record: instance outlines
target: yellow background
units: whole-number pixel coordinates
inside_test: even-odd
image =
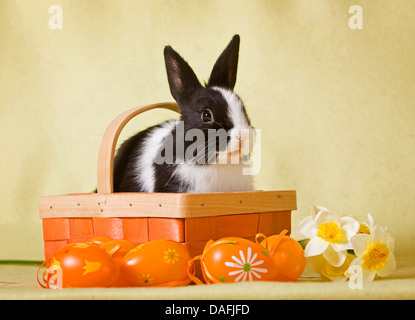
[[[170,44],[190,63],[201,81],[207,80],[214,62],[236,32],[241,36],[240,60],[236,91],[244,101],[253,124],[262,130],[262,170],[256,178],[256,188],[267,190],[297,189],[298,209],[293,216],[293,232],[301,219],[308,215],[311,204],[324,206],[337,213],[351,215],[364,220],[369,211],[377,224],[386,225],[396,240],[397,255],[414,254],[415,234],[415,1],[360,1],[298,0],[270,1],[257,0],[243,1],[194,1],[36,0],[0,0],[0,260],[43,260],[42,226],[38,214],[37,201],[40,196],[92,191],[95,187],[97,152],[102,134],[111,120],[125,110],[138,105],[171,100],[163,59],[163,46]],[[173,115],[168,112],[154,112],[131,122],[121,136],[121,141],[139,130]],[[348,7],[357,3],[363,7],[363,30],[350,30]],[[52,30],[48,28],[49,7],[56,4],[63,8],[63,30]]]

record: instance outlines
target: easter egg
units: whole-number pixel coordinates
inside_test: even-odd
[[[137,245],[129,240],[112,240],[104,243],[100,248],[106,251],[109,256],[114,259],[118,266],[119,267],[124,256],[132,249]],[[120,271],[117,281],[113,285],[113,287],[125,287],[130,285],[127,282]]]
[[[251,241],[237,237],[228,237],[215,241],[209,241],[206,245],[200,260],[203,273],[206,283],[242,282],[243,281],[273,281],[277,275],[277,270],[272,259],[267,250],[261,246]]]
[[[46,272],[48,273],[47,280],[47,284],[49,288],[65,288],[102,287],[109,287],[114,284],[118,277],[119,269],[115,261],[103,250],[94,244],[80,243],[72,243],[57,250],[51,260],[50,265]]]
[[[120,260],[132,249],[137,246],[137,244],[128,240],[111,240],[101,245],[101,249],[105,250],[112,258],[117,260],[120,259]]]
[[[85,242],[85,243],[90,244],[95,244],[99,246],[101,246],[107,242],[114,240],[108,237],[103,236],[101,237],[95,237],[90,239],[86,241]]]
[[[187,266],[190,256],[188,250],[178,242],[171,240],[152,240],[136,247],[126,254],[122,260],[120,270],[125,280],[132,286],[142,287],[161,286],[176,286],[185,285],[192,281],[188,278],[187,271]]]
[[[306,260],[303,249],[299,243],[291,237],[281,234],[279,235],[275,235],[265,238],[260,244],[268,250],[273,259],[278,271],[277,281],[294,281],[298,279],[304,271],[306,263]]]

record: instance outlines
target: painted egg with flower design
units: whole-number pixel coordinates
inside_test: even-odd
[[[65,246],[56,251],[51,260],[48,268],[46,271],[47,277],[46,281],[49,288],[74,288],[97,287],[111,287],[116,281],[118,277],[119,269],[115,261],[103,250],[94,244],[80,243],[73,243]]]
[[[138,287],[165,286],[180,286],[188,284],[191,281],[187,274],[187,267],[190,256],[189,250],[176,241],[170,240],[152,240],[136,247],[129,251],[124,257],[121,262],[120,270],[123,277],[129,285]]]
[[[246,239],[235,237],[227,237],[216,241],[210,240],[206,245],[200,259],[202,270],[206,283],[242,282],[243,281],[273,281],[277,275],[277,270],[272,258],[266,249],[255,243]]]

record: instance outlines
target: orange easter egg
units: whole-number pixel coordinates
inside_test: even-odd
[[[114,259],[120,259],[120,260],[132,249],[137,246],[137,244],[128,240],[112,240],[103,244],[101,247],[104,250]]]
[[[56,251],[47,270],[47,284],[49,288],[61,288],[104,287],[109,287],[114,284],[118,277],[119,269],[115,261],[103,250],[94,244],[80,243],[72,243]]]
[[[187,266],[190,255],[187,249],[178,242],[171,240],[153,240],[140,245],[134,248],[123,257],[121,264],[121,273],[125,280],[132,286],[176,286],[185,285],[192,281],[188,278],[187,271]]]
[[[277,275],[277,270],[272,259],[267,250],[254,242],[238,237],[228,237],[215,241],[209,241],[206,245],[203,253],[200,259],[203,273],[206,283],[242,282],[243,281],[273,281]]]
[[[103,236],[101,237],[95,237],[90,239],[86,241],[85,242],[85,243],[90,244],[95,244],[99,246],[101,246],[107,242],[114,240],[108,237]]]
[[[114,259],[119,268],[123,258],[130,250],[138,245],[128,240],[112,240],[102,244],[101,248],[106,251],[109,256]],[[129,286],[128,282],[124,278],[121,272],[120,272],[117,280],[112,287],[124,287]]]
[[[306,263],[306,259],[304,256],[304,250],[298,242],[292,238],[283,234],[275,235],[265,238],[260,244],[267,249],[270,253],[278,270],[279,274],[277,278],[278,281],[294,281],[298,279],[304,271]]]

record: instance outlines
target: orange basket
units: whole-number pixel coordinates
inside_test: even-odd
[[[113,120],[104,133],[98,154],[97,193],[82,193],[53,196],[44,196],[39,199],[39,209],[40,217],[43,221],[43,231],[45,254],[45,259],[51,258],[55,251],[68,243],[85,241],[94,237],[106,236],[115,239],[125,239],[138,243],[156,239],[171,239],[184,244],[193,256],[203,253],[204,244],[211,239],[215,240],[226,236],[241,237],[253,240],[257,233],[262,233],[267,236],[280,233],[284,229],[291,230],[291,211],[296,209],[296,191],[262,191],[194,194],[188,193],[113,193],[113,169],[116,144],[121,131],[129,120],[143,112],[157,108],[162,108],[180,112],[176,103],[160,103],[133,108],[123,113]]]

